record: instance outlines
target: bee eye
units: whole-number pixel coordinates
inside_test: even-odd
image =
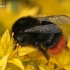
[[[21,34],[17,36],[16,44],[17,43],[19,43],[21,46],[26,45],[29,43],[29,38],[27,34]]]
[[[17,36],[17,41],[20,42],[24,42],[22,43],[26,42],[27,38],[28,40],[28,35],[26,34],[21,34]]]
[[[22,33],[22,31],[19,31],[19,33]]]
[[[19,41],[23,39],[21,37],[17,37],[17,41],[18,39]]]

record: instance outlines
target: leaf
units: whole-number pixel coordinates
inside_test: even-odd
[[[14,64],[23,70],[24,70],[24,67],[21,61],[17,58],[10,58],[12,59],[8,60],[9,63],[13,63]]]
[[[8,56],[6,54],[0,61],[0,70],[5,70],[7,63]]]

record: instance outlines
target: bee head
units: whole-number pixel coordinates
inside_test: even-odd
[[[18,44],[22,46],[29,44],[30,40],[29,34],[24,34],[26,33],[17,35],[16,40],[15,38],[16,43],[20,43]]]

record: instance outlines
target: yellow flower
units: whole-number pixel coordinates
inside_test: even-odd
[[[15,47],[15,44],[13,39],[10,35],[8,28],[0,39],[0,70],[63,70],[61,69],[69,70],[70,68],[70,50],[68,50],[64,49],[62,53],[57,56],[50,56],[50,59],[48,64],[47,65],[47,60],[46,59],[40,51],[32,46],[31,45],[29,46],[20,47],[20,46]]]
[[[18,49],[19,48],[15,49],[14,48],[13,38],[10,37],[9,30],[7,29],[0,40],[0,70],[5,70],[8,63],[11,64],[11,63],[17,66],[23,70],[24,70],[24,67],[21,61],[17,56],[17,55],[22,56],[23,56],[34,51],[36,51],[36,49],[27,47],[22,47]],[[18,55],[17,53],[18,50]],[[29,50],[29,51],[28,52],[28,50]]]

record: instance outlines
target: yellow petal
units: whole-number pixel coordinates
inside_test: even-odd
[[[10,55],[13,51],[14,46],[14,42],[12,38],[11,37],[10,42],[8,45],[9,46],[7,50],[7,54],[9,54]]]
[[[23,56],[32,52],[37,51],[37,49],[32,47],[33,46],[26,46],[24,47],[16,48],[13,52],[11,56],[11,57],[14,56],[18,56],[16,55],[20,56]]]
[[[59,62],[54,58],[50,58],[50,62],[51,62],[55,64],[59,65]]]
[[[46,70],[40,66],[39,67],[40,70]]]
[[[56,58],[60,65],[65,65],[70,64],[70,51],[63,50],[63,52],[58,56],[56,57],[58,58]]]
[[[36,51],[38,50],[32,47],[28,46],[29,47],[22,47],[18,49],[18,56],[23,56],[32,52]]]
[[[10,37],[9,30],[7,29],[2,36],[1,40],[1,44],[4,51],[5,50],[7,49],[10,42]]]
[[[21,61],[17,58],[10,58],[12,59],[7,61],[10,63],[13,63],[14,64],[23,70],[24,70],[24,67]]]
[[[5,55],[3,54],[6,54],[6,52],[10,54],[12,51],[11,52],[13,45],[12,47],[10,36],[8,28],[4,33],[1,39],[0,48],[1,52],[0,50],[1,54],[0,52],[1,56],[0,54],[1,57]]]
[[[3,48],[4,47],[0,45],[0,55],[1,59],[3,56],[4,58],[5,52]]]
[[[65,69],[66,70],[70,70],[70,65],[66,65],[62,67]]]
[[[7,63],[8,56],[6,54],[0,61],[0,70],[5,70]]]
[[[67,44],[67,45],[70,50],[70,36]]]
[[[2,36],[1,41],[1,43],[6,43],[7,41],[10,42],[10,37],[9,30],[7,29]]]

